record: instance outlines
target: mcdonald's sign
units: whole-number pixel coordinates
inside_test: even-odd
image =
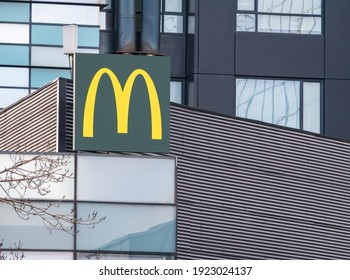
[[[152,56],[114,55],[76,54],[75,58],[74,77],[74,150],[99,151],[157,152],[169,152],[169,118],[170,90],[170,62],[168,57]]]

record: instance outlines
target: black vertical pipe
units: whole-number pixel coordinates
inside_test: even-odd
[[[136,21],[135,4],[135,0],[117,0],[118,4],[116,8],[117,27],[116,42],[116,52],[132,52],[136,51]]]
[[[160,0],[142,0],[142,16],[141,39],[141,51],[146,53],[155,54],[159,54],[160,29]]]

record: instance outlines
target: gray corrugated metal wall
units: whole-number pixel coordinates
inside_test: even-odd
[[[23,99],[8,107],[0,111],[0,150],[5,151],[13,151],[17,150],[28,151],[57,151],[57,129],[58,124],[57,119],[57,106],[58,102],[57,97],[58,81],[55,81]]]
[[[178,219],[177,252],[180,259],[350,259],[350,143],[239,119],[215,115],[201,111],[172,106],[171,113],[171,153],[178,157],[177,177]]]
[[[217,115],[193,109],[171,105],[171,154],[177,156],[177,202],[178,206],[177,251],[177,259],[350,259],[350,143],[298,131],[235,118]],[[43,148],[49,139],[56,139],[56,127],[49,125],[57,111],[54,106],[57,94],[62,94],[57,85],[61,80],[43,89],[43,94],[16,105],[10,110],[0,113],[0,122],[2,126],[5,120],[14,122],[16,126],[1,131],[0,146],[4,139],[21,139],[21,125],[26,132],[25,138]],[[72,100],[73,88],[71,82],[65,80],[62,86],[67,94],[63,106],[66,110],[66,124],[60,126],[62,133],[66,133],[64,145],[69,152],[72,144]],[[23,109],[39,117],[41,129],[33,129],[34,124],[24,125],[22,116],[17,120],[14,116],[17,111],[23,113]]]

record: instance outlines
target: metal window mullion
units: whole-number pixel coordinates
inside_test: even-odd
[[[258,1],[260,0],[255,0],[254,5],[255,22],[255,32],[258,32]]]
[[[304,90],[304,82],[302,79],[300,82],[300,94],[299,99],[300,97],[299,104],[300,107],[299,112],[299,121],[300,129],[303,130],[303,126],[304,110],[304,98],[303,100],[304,93],[303,88]]]

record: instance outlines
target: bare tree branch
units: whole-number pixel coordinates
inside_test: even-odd
[[[0,171],[0,202],[9,205],[21,219],[27,220],[33,217],[40,217],[43,223],[50,231],[54,230],[58,230],[73,234],[74,224],[85,225],[91,228],[105,219],[104,217],[100,218],[97,217],[97,212],[93,212],[86,217],[76,217],[74,209],[72,209],[68,212],[64,213],[60,212],[60,207],[65,197],[62,197],[60,200],[37,203],[29,199],[31,195],[35,194],[44,197],[51,192],[51,186],[56,183],[60,183],[65,180],[73,180],[73,173],[69,170],[70,158],[68,155],[41,154],[30,157],[15,153],[10,155],[11,161],[11,165]]]

